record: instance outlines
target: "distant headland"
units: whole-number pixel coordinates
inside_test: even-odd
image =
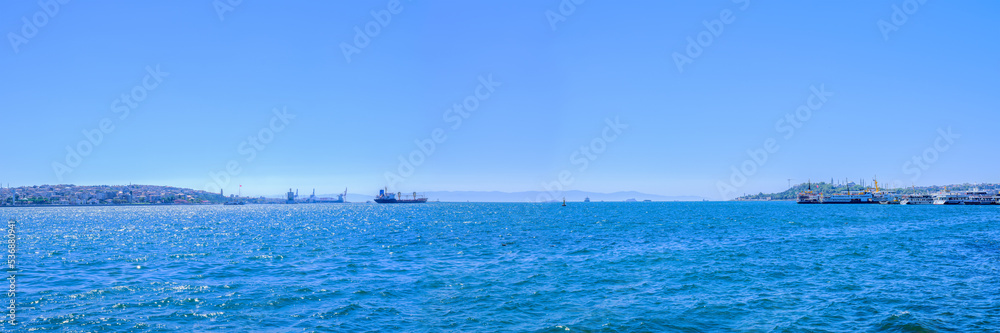
[[[848,191],[860,192],[870,187],[865,184],[859,184],[852,182],[845,184],[836,184],[825,182],[817,183],[804,183],[793,186],[785,191],[777,193],[763,193],[744,195],[733,200],[738,201],[793,201],[798,198],[798,194],[810,190],[815,193],[825,193],[830,194]],[[903,188],[887,189],[902,195],[917,194],[935,193],[947,190],[960,192],[963,191],[969,191],[977,189],[986,191],[995,190],[1000,190],[1000,184],[985,183],[975,184],[964,183],[966,184],[918,186]]]
[[[31,206],[54,205],[135,205],[180,204],[219,204],[227,202],[227,198],[220,193],[213,193],[197,190],[167,186],[147,185],[98,185],[88,186],[66,185],[37,185],[28,186],[0,188],[0,206]]]

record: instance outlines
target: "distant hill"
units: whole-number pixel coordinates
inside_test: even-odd
[[[1000,189],[1000,184],[965,184],[921,186],[890,190],[903,194],[932,193],[943,191],[946,189],[952,191],[966,191],[975,189],[988,190],[995,190]],[[773,200],[796,200],[799,193],[809,190],[810,183],[804,183],[796,185],[785,191],[777,193],[761,193],[744,196],[734,199],[738,201]],[[829,183],[822,182],[810,184],[814,193],[832,194],[847,191],[849,187],[842,185],[833,185]],[[851,191],[863,191],[865,187],[858,185],[849,186]],[[883,191],[891,189],[882,188]]]
[[[127,185],[84,185],[62,184],[46,185],[23,186],[14,188],[0,188],[0,206],[53,205],[131,205],[154,204],[216,204],[225,202],[229,199],[217,193],[211,193],[199,190],[166,186],[133,184]]]

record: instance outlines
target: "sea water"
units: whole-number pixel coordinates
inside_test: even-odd
[[[16,325],[3,324],[6,331],[418,331],[626,332],[631,331],[826,331],[845,332],[1000,331],[1000,206],[797,205],[792,203],[570,203],[565,208],[558,204],[470,203],[434,203],[410,205],[344,204],[305,204],[293,205],[3,208],[0,219],[16,222],[16,292],[2,301],[16,300]]]

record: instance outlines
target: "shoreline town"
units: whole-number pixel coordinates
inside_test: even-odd
[[[836,193],[829,194],[814,191],[810,182],[807,190],[799,193],[796,202],[800,204],[886,204],[891,205],[895,204],[902,205],[1000,205],[1000,190],[985,190],[977,188],[961,191],[951,191],[946,188],[936,193],[926,192],[920,192],[905,194],[895,190],[884,190],[878,186],[878,181],[874,179],[874,187],[864,187],[859,191],[851,191],[849,186],[846,190]]]

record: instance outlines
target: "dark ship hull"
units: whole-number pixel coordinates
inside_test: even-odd
[[[389,203],[425,203],[427,202],[427,198],[419,198],[417,199],[401,199],[403,200],[397,199],[377,199],[373,200],[377,203],[380,203],[384,204]]]

